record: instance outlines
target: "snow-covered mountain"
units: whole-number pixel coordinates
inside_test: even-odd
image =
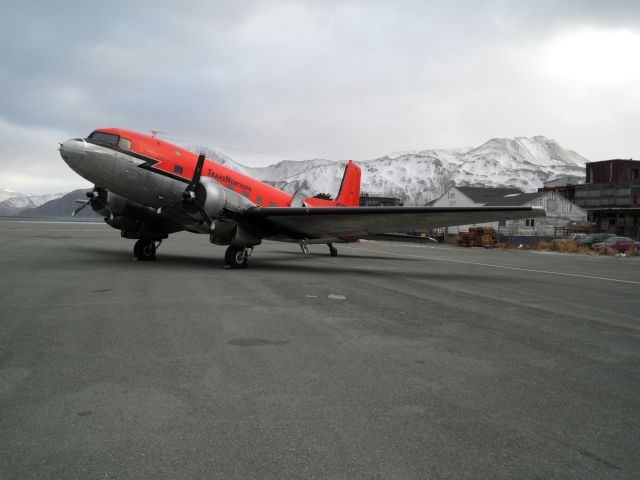
[[[58,198],[54,199],[34,208],[21,209],[19,215],[23,217],[71,217],[71,213],[80,206],[76,200],[87,200],[86,193],[91,190],[83,189],[79,189],[63,195]],[[97,214],[88,206],[78,213],[76,218],[81,217],[102,218]]]
[[[0,202],[4,202],[6,200],[13,198],[20,197],[24,197],[28,196],[28,194],[12,191],[14,190],[4,189],[0,189]]]
[[[58,199],[64,195],[64,193],[49,194],[41,195],[32,195],[16,192],[10,190],[2,189],[0,192],[0,215],[17,215],[22,210],[40,206],[52,200]]]
[[[423,205],[439,196],[451,185],[468,186],[516,187],[528,192],[537,190],[546,181],[562,176],[573,176],[584,177],[587,159],[572,151],[565,149],[553,140],[542,136],[535,137],[495,138],[476,148],[471,147],[447,150],[439,149],[414,152],[397,152],[377,159],[357,162],[362,169],[362,192],[398,197],[407,205]],[[298,190],[311,195],[318,193],[337,193],[342,177],[345,162],[316,159],[304,161],[283,161],[267,167],[257,168],[247,167],[211,150],[204,149],[209,157],[229,167],[293,193]]]

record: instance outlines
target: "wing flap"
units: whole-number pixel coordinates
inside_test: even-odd
[[[542,207],[521,207],[470,207],[466,208],[446,207],[322,207],[298,208],[256,207],[248,209],[242,216],[242,221],[259,229],[264,236],[279,235],[283,234],[295,238],[320,238],[354,236],[407,231],[432,228],[538,217],[546,215]]]

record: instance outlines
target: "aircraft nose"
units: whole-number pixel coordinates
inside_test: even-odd
[[[61,144],[59,149],[61,156],[66,163],[71,167],[75,166],[83,159],[85,151],[85,147],[86,143],[84,139],[77,138],[75,139],[70,139],[65,141]]]

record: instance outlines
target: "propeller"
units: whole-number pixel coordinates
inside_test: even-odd
[[[200,201],[199,202],[197,193],[204,164],[205,156],[202,152],[198,158],[192,179],[191,180],[181,195],[181,200],[175,204],[170,206],[170,209],[182,204],[185,210],[192,212],[199,212],[212,231],[215,227],[213,220],[203,207]],[[159,208],[156,213],[160,214],[163,208]]]
[[[107,192],[96,186],[92,192],[86,192],[86,196],[88,197],[88,201],[80,200],[74,200],[74,202],[82,204],[72,212],[72,216],[75,216],[87,206],[91,204],[92,208],[95,210],[106,210],[109,214],[109,218],[111,221],[114,217],[113,213],[110,209],[107,204],[106,199],[102,198],[101,194],[102,192],[106,193]]]

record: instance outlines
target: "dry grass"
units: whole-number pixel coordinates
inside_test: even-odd
[[[525,249],[534,249],[586,255],[595,255],[622,256],[617,250],[609,248],[610,249],[597,251],[585,246],[581,246],[572,241],[562,241],[558,239],[550,241],[541,241],[534,245],[524,245],[521,247],[508,242],[502,242],[497,245],[503,249],[516,249],[520,248]],[[634,249],[630,249],[623,255],[628,256],[640,256],[640,252]]]
[[[551,251],[556,251],[564,253],[569,253],[591,255],[599,253],[585,246],[578,245],[573,241],[563,241],[556,239],[551,241],[542,241],[538,243],[537,248],[539,249]]]

